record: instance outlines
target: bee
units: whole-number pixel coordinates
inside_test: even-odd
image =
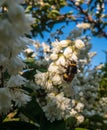
[[[74,77],[77,72],[77,66],[75,61],[70,61],[69,65],[66,67],[64,67],[66,70],[64,74],[63,75],[63,79],[68,82],[71,82],[72,81]]]

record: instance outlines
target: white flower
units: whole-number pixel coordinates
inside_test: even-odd
[[[64,40],[60,41],[60,44],[62,48],[65,47],[66,47],[73,41],[69,40]]]
[[[43,111],[44,111],[47,118],[49,120],[52,122],[56,119],[59,120],[63,119],[66,115],[67,117],[67,114],[70,108],[70,99],[69,99],[65,97],[64,97],[63,93],[59,93],[58,95],[53,94],[55,93],[50,93],[47,98],[47,102],[48,102],[46,106],[43,107]]]
[[[53,53],[57,53],[61,52],[62,48],[62,47],[59,41],[56,41],[52,43],[53,48],[52,51]]]
[[[50,56],[50,59],[53,60],[53,61],[58,59],[58,54],[54,53],[53,52]]]
[[[26,91],[25,91],[21,89],[13,89],[15,90],[11,90],[12,100],[15,101],[15,105],[19,107],[26,105],[31,99],[31,98]]]
[[[70,99],[63,96],[65,95],[62,93],[58,93],[60,94],[56,95],[56,99],[57,105],[62,111],[66,111],[68,109],[69,111],[70,107]]]
[[[85,1],[83,0],[75,0],[75,5],[77,5],[77,6],[83,3]]]
[[[76,48],[81,49],[85,46],[83,41],[79,39],[77,39],[76,41],[75,39],[75,44]]]
[[[52,122],[56,120],[57,119],[61,120],[59,119],[61,119],[60,114],[60,110],[57,110],[56,108],[56,104],[49,102],[51,103],[49,103],[45,106],[42,108],[45,113],[45,115],[50,122]]]
[[[64,56],[62,54],[55,63],[57,64],[55,65],[60,65],[65,66],[66,64],[66,60]]]
[[[83,97],[84,95],[84,93],[83,92],[79,92],[79,96]]]
[[[51,82],[52,81],[54,85],[58,85],[62,84],[63,80],[63,77],[62,79],[61,75],[56,74],[51,78]]]
[[[71,57],[68,58],[72,61],[76,61],[76,63],[78,59],[77,54],[76,56],[74,52]]]
[[[52,90],[54,86],[53,85],[51,80],[46,81],[46,84],[45,85],[47,86],[43,86],[46,88],[43,88],[47,91],[48,91]]]
[[[79,104],[78,102],[75,108],[78,112],[81,112],[83,110],[84,106],[84,104],[79,102]]]
[[[76,110],[72,108],[70,112],[70,116],[74,116],[78,113],[77,112]]]
[[[59,72],[59,68],[53,61],[49,66],[48,71],[51,72],[55,73]]]
[[[36,84],[41,86],[44,87],[44,85],[45,85],[48,78],[48,71],[47,73],[43,73],[39,71],[37,72],[39,73],[35,74],[35,82]]]
[[[66,58],[70,58],[72,55],[73,51],[71,46],[68,46],[64,51],[64,53],[63,53]]]
[[[28,48],[23,51],[28,54],[30,53],[33,53],[34,51],[32,49]]]
[[[45,43],[42,43],[42,45],[44,52],[50,52],[50,46]]]
[[[12,98],[8,88],[0,88],[0,113],[5,113],[9,112],[9,111],[11,107],[11,102]]]
[[[94,56],[98,53],[95,52],[89,52],[88,54],[89,58],[95,57]]]
[[[81,23],[76,25],[78,26],[76,27],[84,29],[90,28],[90,24],[88,23]]]
[[[25,78],[20,75],[12,75],[7,83],[7,87],[18,87],[22,85],[25,85],[27,81]]]
[[[101,70],[104,66],[104,64],[101,64],[95,67],[97,68],[94,69],[98,70]]]
[[[84,116],[80,115],[79,114],[76,118],[78,123],[80,124],[81,123],[84,121]]]

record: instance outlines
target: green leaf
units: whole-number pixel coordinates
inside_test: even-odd
[[[59,121],[55,121],[51,123],[52,122],[48,121],[44,120],[46,121],[41,124],[42,126],[41,125],[41,130],[66,130],[65,126],[65,122],[63,120]]]
[[[87,130],[89,129],[83,128],[75,128],[75,130]]]
[[[0,126],[0,130],[38,130],[38,128],[36,128],[36,126],[30,123],[29,123],[22,121],[9,121],[7,122],[1,123]]]

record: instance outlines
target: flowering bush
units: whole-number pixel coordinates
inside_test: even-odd
[[[28,93],[24,90],[22,89],[23,87],[21,86],[26,86],[27,81],[28,82],[25,78],[20,75],[21,72],[25,66],[25,65],[22,61],[21,57],[19,55],[24,52],[22,51],[27,48],[27,46],[33,41],[25,37],[25,33],[29,33],[30,30],[31,20],[28,19],[29,16],[28,15],[26,16],[24,12],[24,9],[18,4],[22,1],[18,0],[17,2],[12,0],[7,0],[5,1],[1,1],[0,6],[4,5],[4,13],[0,12],[2,17],[0,17],[1,26],[0,29],[0,80],[0,113],[3,114],[8,113],[14,106],[18,106],[19,107],[24,105],[31,100],[31,98]]]
[[[12,0],[0,0],[0,6],[3,6],[1,12],[0,23],[1,21],[0,34],[0,113],[2,117],[1,119],[0,130],[2,127],[2,122],[4,122],[8,119],[15,119],[15,115],[21,122],[22,120],[35,125],[36,129],[40,130],[51,130],[55,129],[64,130],[69,130],[73,129],[77,127],[82,127],[92,129],[101,129],[105,128],[106,122],[106,109],[107,104],[104,97],[100,98],[98,93],[99,87],[99,83],[101,79],[101,75],[100,70],[102,66],[101,65],[94,68],[90,68],[90,64],[92,57],[97,53],[93,52],[89,52],[91,46],[85,38],[81,40],[78,36],[73,40],[68,39],[60,41],[57,40],[51,44],[52,48],[45,43],[41,44],[30,39],[25,36],[30,33],[30,26],[33,22],[34,19],[29,15],[25,15],[24,10],[20,4],[23,1],[19,0],[16,1]],[[31,45],[35,45],[36,53],[32,50],[27,47]],[[92,119],[97,116],[102,121]],[[89,27],[85,22],[84,28]],[[77,26],[81,28],[81,24]],[[97,123],[94,127],[93,123]]]
[[[36,100],[44,114],[44,116],[48,119],[42,118],[46,121],[45,124],[46,126],[49,119],[50,124],[54,124],[54,122],[64,121],[65,122],[60,122],[63,127],[64,124],[62,123],[66,122],[66,128],[62,128],[65,129],[72,129],[76,127],[77,126],[79,126],[91,129],[104,128],[106,127],[106,111],[104,110],[106,103],[103,103],[104,99],[100,98],[99,91],[100,83],[102,75],[101,73],[101,69],[104,65],[102,64],[93,68],[89,66],[91,65],[91,60],[96,54],[96,52],[90,52],[91,46],[86,39],[81,40],[77,38],[77,39],[73,41],[69,40],[56,41],[52,43],[52,48],[51,50],[47,44],[45,47],[45,43],[38,45],[42,47],[43,47],[44,57],[44,59],[40,59],[35,62],[30,61],[35,64],[36,68],[36,74],[34,74],[34,80],[36,84],[32,82],[30,82],[31,87],[33,90]],[[72,76],[74,76],[68,80],[64,78],[66,71],[69,66],[71,62],[71,61],[75,61],[76,65],[78,69],[77,74],[73,74],[73,73],[70,69],[70,75],[67,72],[68,76]],[[44,130],[45,129],[49,129],[47,127],[43,125]],[[33,55],[32,51],[31,51],[27,53],[31,53]],[[25,71],[25,77],[27,73]],[[45,69],[40,69],[41,67]],[[27,60],[30,59],[29,57]],[[93,124],[96,123],[96,125]]]

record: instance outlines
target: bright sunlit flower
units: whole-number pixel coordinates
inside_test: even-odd
[[[49,65],[48,71],[51,72],[55,73],[53,72],[59,72],[59,69],[57,65],[53,62]]]
[[[35,81],[38,85],[43,86],[44,86],[46,82],[48,77],[48,73],[42,73],[38,71],[38,72],[35,76]]]
[[[56,74],[51,78],[53,79],[51,79],[54,85],[60,85],[63,81],[62,77],[60,75]]]
[[[50,46],[45,43],[42,43],[42,45],[44,52],[50,52]]]
[[[53,61],[58,59],[58,54],[54,53],[53,52],[50,56],[50,59],[53,60]]]
[[[64,56],[62,55],[61,56],[60,55],[58,59],[55,63],[57,64],[55,65],[60,65],[65,66],[66,64],[66,60]]]
[[[78,58],[76,54],[75,56],[74,52],[71,57],[69,59],[72,61],[76,61],[77,63]]]
[[[75,44],[76,48],[81,49],[85,46],[83,41],[79,39],[77,39],[76,41],[75,39]]]
[[[90,28],[90,24],[88,23],[81,23],[77,24],[78,29],[79,28],[86,29]]]
[[[72,40],[64,40],[60,41],[61,48],[62,47],[66,47],[73,42],[70,41]]]
[[[72,55],[72,53],[73,51],[71,46],[68,46],[64,51],[64,53],[63,53],[66,58],[70,58]]]

